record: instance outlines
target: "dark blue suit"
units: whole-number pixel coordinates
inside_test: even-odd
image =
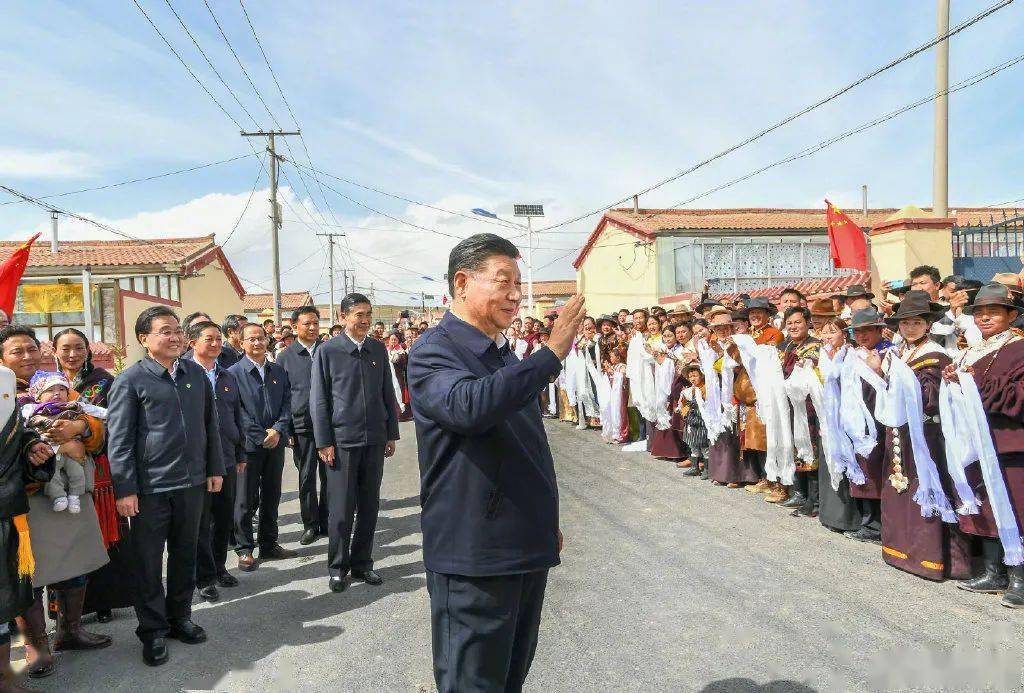
[[[423,548],[431,601],[435,676],[439,691],[520,690],[535,652],[548,568],[558,564],[558,495],[553,463],[537,398],[562,365],[550,349],[541,349],[521,363],[511,351],[449,312],[436,328],[427,331],[412,347],[409,363],[409,384],[416,424],[421,477]]]
[[[265,376],[261,379],[258,368],[249,358],[244,357],[228,370],[237,381],[240,394],[242,430],[247,465],[245,471],[237,475],[235,518],[235,534],[236,552],[240,555],[251,553],[257,544],[262,549],[270,549],[278,543],[278,507],[280,502],[284,455],[291,425],[291,400],[288,376],[284,369],[267,359],[264,367]],[[262,448],[262,442],[271,428],[280,433],[280,441],[274,449]],[[258,502],[260,510],[258,537],[254,542],[252,527],[253,515]]]

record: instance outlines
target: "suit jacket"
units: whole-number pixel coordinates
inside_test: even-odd
[[[244,357],[244,353],[240,352],[230,345],[225,337],[221,353],[218,358],[218,362],[223,368],[228,369],[240,361]]]
[[[392,381],[389,357],[383,344],[367,336],[360,350],[348,335],[343,334],[323,344],[317,349],[313,364],[310,388],[310,411],[316,447],[355,447],[379,445],[399,439],[398,422],[398,406]]]
[[[241,399],[241,395],[235,376],[218,364],[216,371],[216,383],[214,389],[220,434],[225,467],[230,468],[237,464],[245,461]]]
[[[291,388],[292,418],[291,434],[312,435],[313,431],[312,420],[309,413],[310,385],[313,360],[304,346],[297,339],[277,356],[276,363],[287,371]],[[314,353],[323,346],[323,341],[318,339],[314,349]]]
[[[241,410],[242,433],[246,452],[252,452],[260,450],[268,428],[276,430],[282,437],[281,445],[286,445],[291,425],[291,392],[287,373],[278,365],[267,359],[264,366],[265,380],[261,383],[258,368],[247,356],[227,370],[236,379],[241,397]],[[268,405],[267,410],[263,410],[260,405],[260,390],[262,386]]]
[[[561,370],[561,364],[551,349],[539,349],[521,362],[506,345],[501,349],[487,336],[449,311],[435,328],[427,331],[411,348],[409,360],[409,386],[416,427],[421,478],[423,551],[425,567],[431,571],[472,576],[503,575],[546,569],[558,564],[558,492],[552,458],[541,416],[538,395]]]

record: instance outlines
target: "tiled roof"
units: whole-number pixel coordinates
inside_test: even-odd
[[[255,294],[245,294],[243,301],[243,308],[244,312],[261,312],[265,310],[269,310],[273,308],[273,295],[270,293],[257,293]],[[281,297],[282,309],[293,310],[301,306],[308,305],[312,305],[312,297],[308,291],[300,292],[282,292]]]
[[[760,289],[743,292],[748,294],[752,297],[767,297],[773,300],[778,299],[785,288],[795,288],[806,296],[812,296],[820,294],[830,294],[839,292],[854,284],[870,285],[870,272],[856,272],[848,275],[842,275],[823,279],[802,281],[794,284],[786,284]],[[740,295],[736,292],[712,295],[712,298],[722,301],[733,300]]]
[[[572,296],[576,291],[577,285],[576,280],[555,280],[551,281],[533,281],[533,290],[534,296]]]
[[[50,244],[46,238],[41,236],[33,245],[30,252],[29,267],[109,266],[162,265],[184,263],[214,246],[214,237],[210,235],[199,237],[175,238],[144,240],[91,240],[59,241],[57,254],[50,253]],[[0,241],[0,262],[23,244],[23,240],[13,241]]]

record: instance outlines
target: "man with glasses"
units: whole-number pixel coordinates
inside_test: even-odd
[[[164,306],[153,306],[140,313],[134,330],[147,355],[118,376],[110,389],[108,416],[108,452],[118,513],[131,519],[131,542],[135,560],[135,608],[139,623],[136,633],[143,643],[143,659],[151,667],[168,661],[167,636],[192,645],[206,640],[205,630],[191,621],[191,604],[195,586],[197,541],[206,493],[220,492],[225,469],[213,390],[202,367],[193,361],[179,358],[186,344],[175,312]],[[162,579],[164,546],[168,551],[166,595]]]
[[[294,558],[297,552],[282,547],[278,542],[278,517],[285,450],[291,426],[291,398],[289,377],[285,370],[267,358],[269,340],[261,325],[250,323],[242,328],[242,346],[245,356],[228,370],[237,380],[242,407],[242,420],[246,465],[245,471],[237,474],[236,501],[234,518],[236,551],[239,569],[248,573],[257,567],[253,553],[258,544],[260,561]],[[260,515],[258,533],[254,540],[253,517],[258,502]]]

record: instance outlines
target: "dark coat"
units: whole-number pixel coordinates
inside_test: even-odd
[[[214,390],[225,469],[229,469],[245,461],[244,446],[241,395],[235,376],[218,364],[216,372],[216,383]]]
[[[228,369],[237,363],[243,358],[244,354],[233,347],[228,343],[225,337],[221,353],[218,357],[218,362],[223,368]]]
[[[291,434],[311,435],[313,431],[312,420],[309,413],[310,387],[313,360],[304,346],[296,339],[293,343],[284,349],[277,357],[276,363],[287,372],[291,388],[292,425]],[[324,343],[319,339],[314,349],[314,354]]]
[[[147,356],[120,374],[110,388],[108,415],[108,452],[115,493],[118,498],[138,494],[149,494],[181,489],[203,484],[208,477],[223,476],[225,472],[215,401],[210,383],[201,367],[193,361],[178,359],[175,380],[161,364]]]
[[[267,429],[273,428],[281,435],[283,444],[287,443],[291,425],[291,390],[287,372],[268,358],[265,362],[265,380],[261,383],[258,368],[250,359],[244,358],[227,370],[235,378],[240,392],[242,432],[246,451],[253,452],[260,449],[267,434]],[[268,408],[262,411],[260,403],[260,388],[264,388]]]
[[[398,422],[398,408],[386,349],[382,343],[369,337],[365,339],[361,350],[345,333],[325,343],[317,350],[313,363],[310,391],[310,410],[316,447],[321,448],[330,446],[353,447],[381,445],[399,439]]]

